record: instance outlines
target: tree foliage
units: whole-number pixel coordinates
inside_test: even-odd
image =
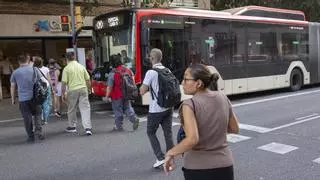
[[[307,20],[312,21],[320,21],[320,1],[318,0],[211,0],[211,9],[216,10],[220,10],[238,7],[250,5],[264,6],[269,7],[288,9],[295,10],[299,10],[304,12],[307,18]]]

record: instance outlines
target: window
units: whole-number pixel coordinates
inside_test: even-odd
[[[279,53],[283,60],[286,61],[304,60],[308,60],[309,49],[308,40],[308,34],[306,33],[282,32],[284,33],[281,33],[281,52]]]
[[[150,29],[148,36],[148,45],[144,47],[143,54],[143,69],[146,70],[150,68],[150,62],[148,61],[148,57],[150,52],[152,48],[157,48],[161,50],[163,54],[162,64],[170,69],[176,77],[181,81],[186,67],[185,58],[184,43],[183,34],[183,30],[179,29]],[[145,75],[145,72],[142,73]]]
[[[245,38],[245,29],[244,27],[245,23],[237,22],[232,22],[231,35],[230,39],[231,41],[231,51],[232,59],[231,57],[232,63],[242,63],[244,62],[245,54],[246,41]]]
[[[203,20],[202,25],[202,29],[204,36],[203,42],[205,47],[204,50],[205,54],[204,61],[205,64],[214,65],[222,65],[229,64],[230,58],[230,47],[231,37],[229,34],[229,24],[227,21],[207,20]]]
[[[44,39],[45,47],[45,55],[46,59],[45,60],[45,64],[49,62],[47,61],[52,58],[58,61],[65,55],[67,47],[68,49],[69,47],[69,40],[67,39],[46,39],[45,41]]]
[[[270,61],[276,57],[274,56],[277,56],[276,36],[275,29],[272,25],[260,24],[255,24],[251,23],[249,24],[248,25],[248,62],[265,62]]]
[[[202,49],[203,47],[201,46],[205,43],[202,43],[203,36],[202,33],[202,21],[203,20],[190,18],[186,20],[185,28],[184,32],[185,46],[185,50],[186,48],[185,54],[187,65],[194,63],[197,63],[204,62],[204,58],[205,56]]]
[[[183,32],[182,30],[164,29],[151,29],[150,34],[150,50],[153,48],[158,48],[162,50],[163,54],[163,58],[162,63],[171,70],[174,74],[183,72],[184,70],[184,55],[183,51],[184,47]]]
[[[14,68],[18,68],[19,66],[18,62],[17,61],[17,56],[23,53],[28,53],[32,56],[43,56],[42,47],[42,40],[40,39],[17,39],[15,40],[0,40],[0,51],[2,51],[5,56],[9,57],[10,60],[14,67]]]

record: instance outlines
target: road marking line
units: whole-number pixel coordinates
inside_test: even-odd
[[[316,116],[314,117],[310,117],[312,118],[305,119],[291,123],[280,126],[270,129],[270,130],[269,132],[281,129],[295,125],[310,121],[316,119],[320,118],[320,116]]]
[[[14,118],[16,119],[3,120],[0,121],[0,123],[12,122],[20,120],[23,120],[23,118]]]
[[[243,141],[250,139],[252,138],[250,137],[244,136],[236,134],[228,134],[227,137],[227,141],[231,143],[235,143]]]
[[[101,115],[103,114],[106,114],[111,112],[113,111],[96,111],[93,113]]]
[[[268,144],[258,147],[258,149],[267,151],[275,153],[282,154],[282,155],[298,149],[298,147],[287,145],[273,142],[269,144]]]
[[[242,129],[256,132],[261,133],[266,133],[270,131],[271,129],[272,128],[268,128],[257,126],[245,124],[240,123],[239,126],[240,129]]]
[[[319,164],[320,164],[320,157],[314,160],[312,161]]]
[[[181,125],[180,123],[176,122],[172,122],[172,126],[176,126]]]
[[[313,90],[315,91],[311,91],[298,93],[287,95],[281,96],[270,98],[269,98],[258,100],[247,102],[235,104],[234,103],[233,107],[238,107],[242,106],[255,104],[265,102],[277,100],[283,99],[287,98],[292,97],[303,95],[311,94],[320,92],[320,90]]]
[[[297,118],[294,120],[300,120],[311,117],[319,115],[318,113],[315,113],[310,115]]]

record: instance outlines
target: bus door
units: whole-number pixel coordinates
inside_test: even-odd
[[[184,72],[187,66],[185,54],[185,44],[183,36],[183,23],[182,18],[177,17],[163,16],[153,16],[151,17],[147,17],[143,24],[142,23],[142,28],[145,28],[142,33],[142,40],[141,44],[142,48],[141,50],[142,54],[143,66],[143,72],[142,76],[144,76],[147,70],[151,68],[148,58],[150,52],[152,48],[157,48],[161,50],[163,54],[162,64],[171,70],[176,77],[182,82]],[[147,38],[143,38],[144,35]]]

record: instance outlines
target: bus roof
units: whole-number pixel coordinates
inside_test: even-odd
[[[283,13],[287,14],[296,15],[302,17],[303,22],[304,21],[306,20],[305,15],[305,13],[301,11],[296,10],[292,10],[277,8],[266,7],[258,6],[246,6],[242,7],[234,8],[230,9],[222,10],[224,12],[228,12],[232,14],[233,15],[241,15],[246,12],[251,11],[258,10],[273,13]]]
[[[115,11],[109,13],[114,13],[126,11],[133,11],[137,12],[138,17],[139,16],[144,16],[161,14],[166,15],[164,14],[171,15],[177,15],[197,17],[206,17],[210,18],[223,19],[239,21],[246,21],[266,23],[282,24],[303,25],[308,25],[307,21],[298,20],[284,19],[265,17],[255,16],[251,16],[239,15],[235,12],[240,10],[244,8],[245,7],[239,7],[241,8],[232,9],[221,11],[202,10],[198,9],[178,8],[128,8]],[[260,8],[265,9],[263,8],[271,9],[275,9],[277,8],[271,8],[255,6],[248,6],[245,8]],[[290,12],[302,13],[304,12],[289,10],[284,10],[281,12]],[[103,14],[95,18],[100,18],[108,14]],[[279,10],[280,11],[281,9],[276,9]]]

